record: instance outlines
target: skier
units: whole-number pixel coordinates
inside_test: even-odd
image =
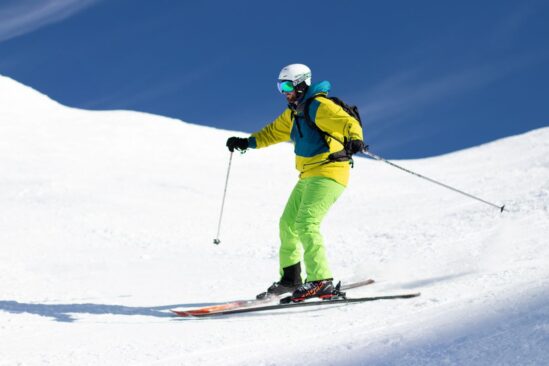
[[[289,107],[271,123],[247,138],[230,137],[225,144],[232,153],[235,149],[244,151],[250,148],[261,148],[281,142],[293,141],[296,158],[296,168],[300,173],[299,180],[292,191],[279,222],[279,229],[281,245],[279,253],[280,279],[257,297],[259,299],[291,292],[292,301],[301,301],[308,298],[317,297],[324,299],[334,296],[333,277],[329,267],[323,239],[320,233],[320,223],[330,208],[341,194],[348,183],[352,155],[365,149],[362,128],[359,122],[326,96],[332,85],[327,81],[311,84],[311,70],[304,64],[291,64],[281,70],[278,80],[278,90],[285,96]],[[305,265],[306,281],[302,283],[301,268],[302,259]],[[309,120],[305,117],[305,113],[309,113]]]

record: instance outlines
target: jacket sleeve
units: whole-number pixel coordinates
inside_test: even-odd
[[[320,129],[329,133],[332,135],[338,135],[353,140],[363,140],[363,132],[362,127],[358,121],[343,110],[344,109],[327,98],[318,98],[320,103],[316,112],[316,116],[315,121]]]
[[[292,125],[291,112],[288,107],[285,111],[272,122],[259,131],[252,134],[249,139],[249,147],[254,148],[260,148],[269,146],[277,143],[289,141],[291,132]]]

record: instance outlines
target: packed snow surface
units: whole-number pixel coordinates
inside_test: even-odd
[[[549,127],[443,156],[395,163],[507,207],[505,213],[379,162],[363,158],[356,159],[349,186],[324,221],[323,228],[333,273],[343,282],[374,277],[375,285],[349,291],[349,297],[421,291],[420,298],[192,320],[174,317],[169,311],[255,296],[277,279],[278,219],[297,177],[290,143],[234,155],[219,245],[214,245],[229,156],[224,144],[228,136],[245,134],[204,127],[154,115],[125,111],[85,111],[66,107],[4,76],[0,80],[0,365],[522,365],[546,365],[549,356]]]

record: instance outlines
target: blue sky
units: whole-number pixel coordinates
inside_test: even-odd
[[[287,1],[41,0],[0,0],[0,73],[33,87],[66,105],[90,109],[131,109],[174,117],[193,123],[252,133],[274,119],[285,107],[284,98],[277,92],[276,79],[281,66],[296,62],[308,64],[313,69],[313,81],[329,80],[333,85],[332,94],[359,106],[364,120],[365,139],[375,153],[390,158],[415,158],[441,154],[549,125],[549,1],[537,1]]]

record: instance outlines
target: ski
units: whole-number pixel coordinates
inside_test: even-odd
[[[289,303],[281,303],[269,305],[241,308],[217,311],[206,313],[195,313],[191,314],[187,311],[179,311],[171,310],[177,315],[184,317],[203,317],[228,315],[275,310],[291,309],[299,307],[316,306],[321,306],[343,304],[358,303],[382,300],[399,299],[407,299],[420,296],[420,293],[408,293],[404,294],[388,295],[354,298],[338,297],[338,298],[327,300],[318,300]]]
[[[172,312],[180,316],[198,316],[205,314],[217,313],[223,311],[227,311],[235,309],[249,308],[272,303],[277,303],[284,296],[272,296],[265,299],[239,300],[229,302],[200,308],[181,311],[172,310]],[[373,284],[375,281],[371,279],[364,280],[341,285],[341,290],[347,290]]]

